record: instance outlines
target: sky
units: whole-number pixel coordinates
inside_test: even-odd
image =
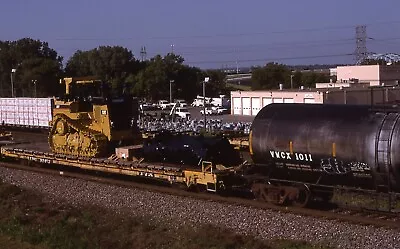
[[[328,63],[349,64],[353,63],[355,47],[355,26],[360,25],[367,25],[367,48],[369,52],[384,53],[400,53],[400,16],[397,12],[400,8],[400,0],[338,0],[332,1],[310,0],[303,1],[291,0],[270,1],[262,0],[204,0],[200,1],[180,0],[149,0],[145,1],[119,0],[0,0],[0,40],[15,40],[26,37],[45,41],[64,58],[64,63],[78,50],[88,50],[104,45],[119,45],[130,49],[136,58],[141,59],[140,49],[145,45],[148,59],[157,54],[164,55],[172,51],[182,56],[186,64],[202,68],[219,68],[261,65],[271,61],[292,65],[299,64],[317,64]]]

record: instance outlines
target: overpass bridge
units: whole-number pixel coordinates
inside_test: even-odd
[[[228,74],[226,77],[227,82],[231,83],[236,82],[247,80],[251,80],[252,73],[251,75],[251,73],[247,73],[245,74]]]

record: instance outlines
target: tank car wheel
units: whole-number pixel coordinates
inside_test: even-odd
[[[306,185],[297,186],[298,192],[295,199],[293,201],[293,205],[299,207],[305,207],[308,205],[310,198],[311,193],[308,186]]]
[[[271,185],[268,183],[253,183],[252,186],[251,191],[253,194],[256,200],[261,201],[268,202],[270,201],[268,195],[268,185]]]

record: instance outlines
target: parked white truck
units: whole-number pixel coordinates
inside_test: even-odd
[[[159,100],[158,103],[159,108],[163,110],[170,109],[173,105],[173,103],[170,103],[166,100]]]
[[[195,107],[203,107],[204,105],[204,97],[199,95],[198,95],[194,100],[191,105]],[[210,104],[211,98],[207,97],[205,99],[206,105]]]
[[[221,107],[230,107],[230,98],[225,95],[218,95],[220,96],[216,98],[212,98],[210,102],[211,105]]]
[[[190,119],[191,116],[190,113],[186,107],[178,107],[178,105],[179,104],[175,103],[170,112],[170,116],[174,118],[177,117],[183,119]]]

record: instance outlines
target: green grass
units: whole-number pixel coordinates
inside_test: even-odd
[[[22,190],[14,186],[0,183],[0,248],[39,249],[85,249],[110,248],[114,249],[125,248],[174,248],[178,249],[195,248],[235,249],[240,248],[270,248],[274,249],[285,248],[296,248],[300,249],[317,248],[328,248],[324,247],[313,246],[308,243],[303,242],[279,240],[273,241],[263,241],[251,237],[238,235],[228,230],[206,225],[200,225],[195,228],[187,226],[180,226],[176,229],[171,229],[167,224],[151,222],[147,217],[129,217],[116,214],[110,211],[95,207],[88,207],[81,209],[77,209],[64,204],[44,203],[40,194]]]

